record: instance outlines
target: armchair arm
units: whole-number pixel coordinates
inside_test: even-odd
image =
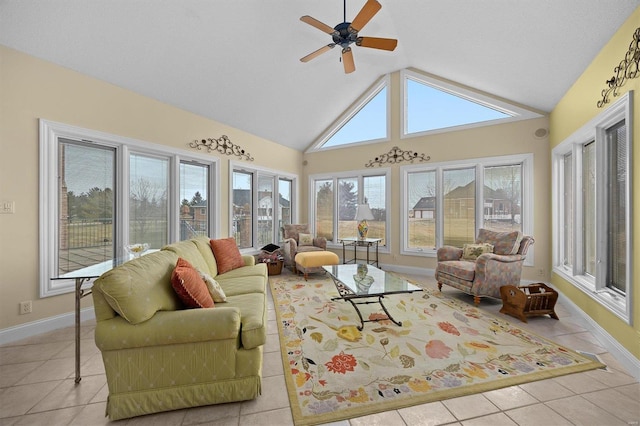
[[[473,295],[483,295],[500,298],[500,287],[506,285],[520,286],[522,267],[525,257],[521,255],[498,255],[491,253],[487,253],[477,257],[475,269],[475,276],[472,288]]]
[[[326,250],[327,241],[325,237],[317,237],[313,239],[313,245],[317,247],[321,248],[324,250]]]
[[[290,266],[293,264],[293,260],[295,259],[295,255],[297,250],[297,243],[295,239],[291,238],[286,238],[283,242],[283,252],[285,263],[285,265]]]
[[[437,261],[441,261],[460,260],[464,251],[460,248],[449,246],[443,246],[437,250]]]

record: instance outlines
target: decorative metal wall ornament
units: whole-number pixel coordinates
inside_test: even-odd
[[[208,152],[216,152],[227,155],[234,155],[238,157],[246,159],[248,161],[253,161],[254,159],[252,156],[238,145],[232,143],[226,135],[223,135],[217,139],[211,138],[199,140],[195,140],[188,145],[191,147],[200,150],[206,148]]]
[[[612,94],[614,98],[619,95],[618,89],[623,86],[627,79],[632,79],[640,76],[640,26],[634,32],[632,41],[624,58],[614,69],[614,75],[608,80],[606,80],[607,88],[602,90],[602,100],[597,102],[597,107],[600,108],[610,102],[609,96]]]
[[[395,146],[387,153],[383,154],[368,162],[364,167],[373,167],[376,165],[381,166],[387,163],[391,164],[395,164],[407,161],[412,163],[416,160],[422,162],[430,160],[430,156],[425,156],[425,154],[419,154],[413,151],[405,151],[400,149],[399,147]]]

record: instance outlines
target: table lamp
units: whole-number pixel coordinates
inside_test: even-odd
[[[373,220],[374,217],[368,203],[358,204],[356,211],[355,219],[358,223],[357,227],[358,233],[360,239],[366,239],[368,231],[368,225],[367,220]]]

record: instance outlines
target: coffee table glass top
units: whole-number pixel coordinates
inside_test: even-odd
[[[322,266],[335,280],[343,284],[354,296],[359,297],[386,295],[397,293],[408,293],[421,290],[423,289],[410,283],[406,280],[394,274],[387,274],[386,272],[371,265],[357,264],[342,264],[336,265]],[[349,295],[341,294],[343,297]]]

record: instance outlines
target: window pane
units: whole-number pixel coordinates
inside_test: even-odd
[[[358,182],[357,178],[345,178],[343,179],[338,179],[338,239],[353,237],[357,237],[357,223],[355,219],[356,210],[358,199]]]
[[[315,191],[316,201],[315,199],[316,212],[315,216],[316,220],[315,229],[316,227],[316,235],[320,237],[324,237],[329,241],[333,241],[334,239],[333,223],[334,219],[333,213],[334,209],[334,195],[333,180],[317,180],[315,183]]]
[[[568,267],[574,266],[574,203],[573,172],[573,155],[570,153],[564,156],[564,161],[563,204],[564,209],[563,226],[564,239],[563,258],[563,264]]]
[[[130,157],[130,192],[129,243],[148,243],[151,249],[159,249],[168,243],[168,206],[167,202],[168,186],[169,160],[165,158],[150,157],[132,153]]]
[[[252,173],[237,171],[233,171],[233,181],[232,185],[233,191],[233,236],[240,248],[247,248],[252,247],[252,181],[253,177]]]
[[[407,103],[407,134],[486,121],[511,117],[509,115],[476,102],[446,92],[426,84],[410,79],[406,79]]]
[[[624,121],[607,130],[607,155],[609,163],[608,168],[609,174],[608,179],[609,183],[607,204],[608,212],[608,245],[607,249],[609,262],[606,282],[609,287],[626,295],[626,261],[627,257],[626,244],[626,210],[627,162],[627,147],[626,126]]]
[[[583,251],[585,273],[595,277],[596,255],[596,167],[595,142],[587,143],[583,148],[583,168],[582,173],[583,201],[582,210],[584,213],[583,235],[584,243],[584,253]]]
[[[208,229],[209,219],[209,207],[207,198],[209,193],[208,187],[209,177],[209,168],[203,165],[181,162],[179,179],[180,185],[180,240],[184,240],[193,238],[197,236],[205,236],[209,235]]]
[[[436,244],[436,175],[435,171],[429,171],[427,172],[419,172],[409,173],[407,177],[407,204],[406,208],[408,212],[407,241],[408,248],[435,248]]]
[[[382,176],[367,176],[363,177],[363,188],[364,202],[369,204],[371,210],[374,217],[374,221],[368,221],[369,228],[367,238],[380,238],[383,240],[378,244],[381,246],[386,244],[384,239],[386,234],[386,178],[383,174]]]
[[[293,184],[291,180],[287,179],[279,179],[279,207],[280,211],[279,216],[279,229],[285,224],[291,224],[292,198],[292,190]]]
[[[258,225],[257,246],[261,247],[274,242],[274,178],[270,176],[258,176]]]
[[[521,216],[522,210],[522,164],[516,164],[514,165],[509,165],[490,167],[484,168],[483,213],[483,227],[489,229],[500,232],[507,231],[522,230]]]
[[[443,171],[444,207],[444,232],[443,241],[444,245],[449,245],[458,247],[462,247],[465,243],[473,243],[475,239],[475,168],[467,168],[469,169],[449,170]]]
[[[115,150],[92,145],[81,145],[68,140],[60,139],[58,165],[60,173],[58,197],[59,220],[58,229],[58,273],[62,274],[73,271],[115,258],[114,231],[114,200],[113,193],[115,174]]]

